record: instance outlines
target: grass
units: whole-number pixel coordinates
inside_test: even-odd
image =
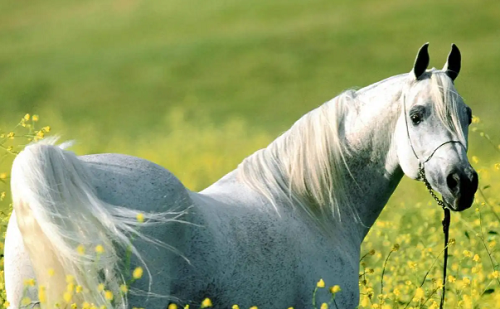
[[[456,239],[449,265],[458,279],[455,291],[450,293],[450,304],[462,303],[464,308],[495,306],[497,291],[479,296],[485,290],[498,288],[499,283],[488,279],[494,269],[486,249],[497,238],[498,223],[491,209],[498,211],[496,187],[500,182],[493,164],[498,162],[497,141],[493,146],[479,133],[483,130],[498,140],[496,116],[500,111],[497,101],[500,65],[499,20],[500,2],[489,0],[479,4],[469,1],[439,2],[427,0],[417,2],[385,1],[328,1],[324,0],[222,1],[215,3],[192,1],[89,0],[77,1],[48,0],[33,3],[5,1],[0,3],[0,128],[6,132],[27,112],[41,114],[41,124],[50,124],[56,133],[78,141],[74,151],[80,154],[103,152],[121,152],[146,158],[169,168],[192,190],[201,190],[234,168],[244,157],[265,146],[303,114],[348,88],[365,86],[392,75],[410,71],[418,48],[425,42],[430,41],[431,66],[443,67],[451,42],[458,44],[463,56],[462,72],[457,80],[457,88],[481,121],[470,137],[470,154],[476,156],[481,182],[486,199],[479,197],[477,205],[481,211],[485,236],[479,237],[478,214],[472,211],[452,216],[452,237]],[[400,300],[408,302],[418,288],[419,282],[435,260],[439,260],[428,278],[438,278],[441,246],[440,222],[441,212],[431,201],[421,183],[404,180],[365,241],[362,252],[376,251],[364,258],[361,305],[397,305],[395,289],[400,292]],[[383,263],[396,242],[402,248],[390,255],[384,275],[384,293],[379,293]],[[7,183],[11,157],[5,157],[1,163],[0,180]],[[481,268],[471,273],[477,262],[471,260],[477,252],[481,257]],[[461,285],[466,277],[478,279],[464,289]],[[432,293],[430,281],[423,286],[425,298]],[[1,208],[6,211],[10,197],[7,193]],[[470,258],[464,257],[464,249],[474,253]],[[24,144],[20,137],[10,142]],[[492,256],[499,260],[493,245]],[[422,308],[433,305],[430,299]]]

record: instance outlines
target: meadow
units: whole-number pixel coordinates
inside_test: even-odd
[[[78,154],[117,152],[143,157],[168,168],[191,190],[201,190],[235,168],[242,159],[268,144],[302,115],[348,88],[361,87],[393,75],[410,71],[417,50],[425,42],[430,42],[431,66],[442,67],[452,41],[462,50],[462,70],[455,84],[475,116],[470,136],[470,159],[480,176],[480,188],[474,206],[464,213],[452,213],[448,295],[447,308],[496,308],[500,300],[500,277],[498,241],[500,203],[499,136],[497,117],[500,107],[497,101],[500,65],[500,2],[490,0],[478,3],[462,0],[451,2],[422,1],[413,3],[397,1],[258,0],[249,2],[224,0],[214,3],[192,1],[89,0],[79,1],[48,0],[43,2],[0,2],[0,158],[0,193],[3,229],[8,218],[10,199],[8,185],[11,162],[16,152],[31,139],[53,133],[78,141],[73,150]],[[441,211],[426,192],[423,184],[404,179],[363,244],[360,279],[360,308],[435,308],[439,298],[442,250]],[[27,112],[31,117],[23,122],[36,128],[26,128],[20,120]],[[34,123],[33,114],[40,116]]]

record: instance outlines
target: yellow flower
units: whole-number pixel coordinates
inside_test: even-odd
[[[77,309],[77,304],[76,303],[72,303],[71,305],[71,309]]]
[[[89,309],[90,308],[90,304],[88,302],[84,302],[82,306],[82,309]]]
[[[80,255],[84,255],[85,253],[85,247],[81,244],[77,246],[77,251]]]
[[[128,292],[128,288],[127,285],[124,284],[123,283],[120,287],[121,292],[125,294]]]
[[[480,118],[474,115],[472,117],[472,123],[475,124],[479,123],[480,122]]]
[[[105,299],[110,301],[113,300],[114,297],[113,294],[110,290],[106,290],[104,294],[105,298]]]
[[[76,294],[77,293],[81,293],[83,289],[82,286],[78,285],[77,285],[75,289]]]
[[[44,304],[46,301],[46,291],[45,286],[41,285],[40,285],[38,293],[38,296],[40,303]]]
[[[168,305],[168,309],[178,309],[178,306],[176,304],[172,303]]]
[[[104,252],[104,247],[101,245],[97,245],[95,248],[95,252],[99,254],[105,253]]]
[[[472,159],[473,163],[477,164],[479,161],[478,157],[476,156],[472,156]]]
[[[424,290],[420,287],[418,288],[417,289],[415,293],[415,297],[419,302],[423,297],[424,299],[425,294]]]
[[[253,306],[248,309],[258,309],[258,307],[257,306]]]
[[[240,309],[238,305],[237,306],[236,304],[232,306],[232,309]]]
[[[51,131],[51,127],[49,126],[45,126],[47,127],[43,127],[41,130],[47,133],[49,133]]]
[[[465,277],[462,279],[464,287],[469,286],[471,282],[471,280],[467,277]]]
[[[32,118],[33,121],[36,122],[39,120],[39,116],[37,115],[33,115]]]
[[[74,281],[74,276],[70,275],[67,275],[66,277],[66,281],[69,285],[69,283],[73,283]]]
[[[5,305],[3,306],[7,308],[10,307],[10,302],[6,301],[3,305]]]
[[[491,274],[493,278],[498,279],[500,276],[500,272],[498,270],[494,270],[496,271],[492,272],[492,274]]]
[[[54,269],[50,268],[49,267],[48,272],[49,277],[50,277],[54,276],[55,272]]]
[[[136,217],[136,218],[139,223],[143,223],[144,221],[144,214],[140,213],[138,213]]]
[[[205,298],[202,302],[201,304],[201,308],[205,308],[212,307],[212,303],[210,299],[209,298]]]
[[[75,287],[74,283],[69,283],[67,286],[67,291],[70,292],[74,292],[72,291],[76,288]]]
[[[68,303],[70,302],[72,298],[72,294],[69,292],[65,292],[63,296],[63,299],[66,300],[64,301]]]
[[[133,277],[134,279],[138,279],[142,277],[143,273],[143,271],[142,267],[136,267],[133,272]]]
[[[478,262],[480,261],[480,258],[478,254],[475,254],[473,258],[473,261]]]
[[[465,257],[472,257],[472,253],[470,251],[466,250],[464,250],[463,253]]]
[[[333,294],[335,294],[341,291],[341,289],[339,285],[335,285],[330,288],[330,292]]]
[[[189,309],[189,307],[190,309],[189,304],[185,306],[184,309]]]
[[[317,287],[320,288],[324,288],[325,286],[325,281],[324,283],[323,279],[320,279],[317,283]]]
[[[320,309],[328,309],[328,304],[326,303],[322,303]]]
[[[14,139],[15,135],[15,133],[13,132],[9,132],[7,135],[8,138],[10,139]]]
[[[28,121],[30,118],[30,114],[28,113],[29,114],[24,114],[26,115],[22,118],[26,121]]]
[[[25,279],[24,282],[24,286],[28,287],[29,286],[33,287],[34,285],[35,287],[35,280],[33,279]]]
[[[102,291],[104,291],[105,287],[106,286],[102,283],[101,283],[99,284],[98,285],[97,290],[101,292]]]
[[[0,173],[0,179],[4,180],[5,179],[7,178],[7,173]]]
[[[456,278],[454,276],[450,275],[448,276],[448,280],[451,284],[452,283],[456,281]]]

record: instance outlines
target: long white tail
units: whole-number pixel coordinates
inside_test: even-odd
[[[109,308],[127,307],[127,300],[120,291],[120,286],[125,283],[125,279],[121,273],[125,257],[118,258],[118,252],[122,253],[128,250],[140,258],[130,239],[131,235],[142,236],[137,233],[137,226],[141,223],[136,219],[139,212],[104,203],[98,198],[91,184],[91,176],[85,165],[73,153],[54,145],[57,139],[52,138],[29,146],[16,157],[12,169],[11,184],[14,208],[17,214],[18,224],[35,271],[40,291],[39,299],[44,307],[51,308],[57,303],[62,307],[74,303],[78,304],[84,301],[95,304],[97,308],[103,305]],[[178,217],[167,219],[165,214],[143,214],[146,220],[161,222],[171,221]],[[110,301],[110,294],[98,289],[100,283],[104,284],[105,289],[113,293],[114,301]],[[100,245],[102,249],[100,254],[94,249]]]

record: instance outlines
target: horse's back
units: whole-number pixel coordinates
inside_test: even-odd
[[[150,212],[163,212],[171,210],[182,210],[191,205],[191,203],[188,191],[180,181],[168,170],[150,161],[136,157],[120,154],[96,154],[78,157],[89,167],[92,178],[92,182],[100,199],[110,204]]]

